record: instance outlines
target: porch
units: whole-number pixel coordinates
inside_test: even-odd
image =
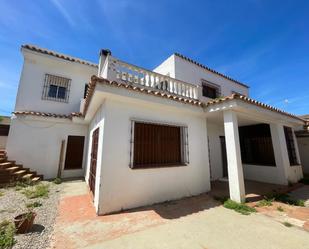
[[[302,171],[297,144],[294,133],[294,128],[304,123],[302,121],[285,113],[279,112],[275,109],[241,96],[236,99],[232,96],[206,103],[207,128],[210,170],[211,179],[217,188],[218,193],[224,193],[224,196],[229,196],[233,201],[241,202],[245,200],[247,194],[259,195],[271,192],[279,187],[277,185],[286,186],[291,183],[295,183],[302,178]],[[226,178],[226,182],[216,182],[218,179]]]

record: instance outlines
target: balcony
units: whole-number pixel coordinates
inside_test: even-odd
[[[149,89],[155,89],[159,91],[168,92],[168,93],[186,98],[198,100],[198,90],[199,86],[178,80],[165,75],[160,74],[128,63],[124,62],[109,55],[106,59],[101,69],[99,69],[99,76],[111,80],[120,81],[129,84],[142,86]]]

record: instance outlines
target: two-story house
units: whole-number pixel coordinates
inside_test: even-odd
[[[109,50],[102,50],[97,64],[30,45],[22,45],[24,61],[7,147],[8,157],[36,170],[46,178],[84,176],[93,194],[94,204],[98,214],[102,214],[202,193],[211,190],[210,180],[228,178],[231,199],[241,202],[245,196],[244,179],[287,185],[290,182],[297,182],[302,176],[302,169],[294,133],[294,129],[304,125],[305,121],[301,118],[249,98],[249,90],[248,86],[177,53],[173,54],[152,71],[131,64],[114,57]]]

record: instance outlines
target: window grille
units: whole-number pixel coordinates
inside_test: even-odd
[[[63,102],[67,103],[69,99],[69,95],[71,79],[66,78],[58,76],[47,74],[45,74],[44,85],[43,90],[42,99],[47,100],[51,100],[56,101]]]

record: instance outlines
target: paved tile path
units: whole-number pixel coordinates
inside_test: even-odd
[[[191,249],[228,249],[261,249],[309,249],[309,233],[297,227],[286,227],[280,222],[273,218],[260,213],[244,216],[224,208],[206,194],[190,198],[128,211],[118,214],[96,217],[92,203],[92,199],[84,182],[80,181],[63,183],[63,191],[61,196],[52,247],[59,249],[87,248],[120,249],[176,249],[186,248]]]

